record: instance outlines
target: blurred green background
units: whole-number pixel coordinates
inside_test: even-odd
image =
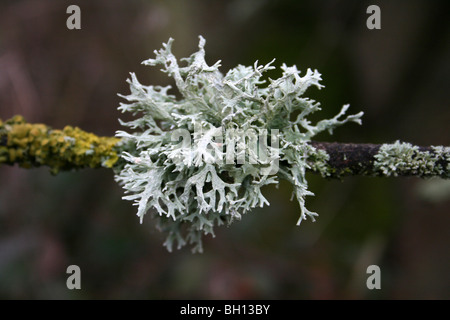
[[[266,193],[271,205],[251,212],[229,227],[217,228],[216,238],[206,237],[203,254],[191,254],[189,247],[169,254],[162,246],[163,238],[149,217],[141,225],[130,202],[121,200],[122,192],[109,170],[85,170],[52,176],[47,168],[28,170],[6,166],[0,166],[0,299],[418,299],[450,299],[450,218],[448,185],[412,178],[385,178],[353,177],[340,181],[329,181],[313,175],[309,176],[310,188],[317,196],[306,199],[308,208],[319,213],[316,223],[307,221],[297,228],[298,205],[290,200],[291,186],[283,182],[276,188],[267,188]],[[1,0],[0,5],[0,119],[22,114],[29,122],[43,122],[57,129],[69,124],[102,135],[112,135],[120,128],[118,106],[121,100],[116,93],[128,94],[129,90],[125,80],[134,71],[143,84],[169,84],[170,80],[156,68],[141,66],[142,61],[154,56],[153,51],[170,37],[175,38],[174,51],[179,58],[196,51],[199,34],[206,38],[207,61],[211,64],[220,59],[223,72],[238,64],[266,63],[276,57],[275,66],[296,64],[300,70],[317,69],[323,74],[324,90],[310,89],[307,94],[321,102],[323,109],[315,119],[337,114],[342,104],[349,103],[353,113],[364,111],[363,126],[350,124],[337,130],[333,136],[321,134],[320,141],[391,143],[398,139],[420,145],[449,145],[450,19],[448,1],[280,1],[258,0],[212,1],[77,1],[31,0],[11,1]],[[66,289],[66,267],[72,264],[80,265],[82,290]],[[381,267],[381,290],[368,290],[366,268],[373,263]],[[66,9],[72,3],[81,7],[81,30],[68,30]],[[381,7],[381,30],[368,30],[366,9],[372,3]]]

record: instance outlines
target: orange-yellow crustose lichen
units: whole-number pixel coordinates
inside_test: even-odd
[[[31,124],[26,122],[22,116],[16,116],[4,122],[0,120],[0,163],[12,164],[17,163],[22,167],[28,168],[34,166],[39,166],[43,165],[51,167],[51,173],[56,173],[62,170],[74,169],[78,168],[89,167],[93,168],[100,167],[112,168],[119,158],[119,152],[116,148],[121,139],[113,137],[99,137],[94,134],[86,132],[76,127],[67,126],[62,130],[55,130],[43,124]]]

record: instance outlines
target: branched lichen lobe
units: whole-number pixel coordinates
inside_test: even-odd
[[[167,233],[166,246],[170,251],[175,244],[179,248],[188,243],[193,244],[193,251],[202,251],[202,234],[214,234],[214,227],[237,220],[253,208],[270,204],[261,192],[264,186],[278,183],[279,179],[287,179],[293,186],[293,197],[299,202],[300,212],[299,224],[309,217],[313,222],[317,214],[308,210],[305,205],[305,197],[314,194],[307,189],[306,170],[313,170],[327,176],[327,154],[309,144],[311,138],[323,131],[331,133],[337,127],[349,122],[361,123],[362,113],[344,116],[349,106],[345,104],[335,117],[322,120],[314,124],[308,119],[309,115],[320,110],[320,103],[304,96],[305,91],[310,87],[322,88],[320,72],[308,68],[304,75],[294,66],[281,65],[281,76],[276,79],[263,80],[263,73],[274,68],[273,61],[265,65],[238,66],[223,74],[219,71],[220,62],[210,66],[205,61],[204,39],[200,36],[199,49],[189,57],[180,60],[187,62],[185,66],[180,66],[171,49],[173,42],[172,38],[157,52],[155,58],[147,60],[144,64],[153,66],[160,65],[163,71],[173,78],[181,97],[170,94],[171,87],[143,86],[132,73],[129,81],[131,94],[123,97],[128,101],[120,105],[119,110],[142,115],[134,121],[121,123],[134,131],[128,132],[120,131],[115,135],[134,145],[135,151],[122,154],[127,164],[116,176],[116,180],[123,186],[127,194],[124,199],[133,201],[138,208],[137,213],[141,220],[146,213],[153,213],[161,230]],[[252,140],[255,147],[266,147],[268,157],[261,157],[261,152],[250,147]]]

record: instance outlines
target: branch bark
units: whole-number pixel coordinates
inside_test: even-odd
[[[112,168],[119,165],[119,155],[124,148],[120,139],[113,137],[100,137],[77,128],[67,126],[62,130],[54,130],[43,124],[27,124],[21,116],[16,116],[4,122],[0,121],[0,163],[12,165],[16,164],[26,168],[42,166],[50,166],[51,172],[56,173],[61,170],[68,170],[84,168]],[[323,156],[319,157],[312,155],[309,158],[311,165],[310,171],[318,173],[325,177],[332,178],[340,178],[351,175],[380,176],[409,176],[450,178],[450,147],[418,146],[413,146],[409,144],[361,144],[313,141],[309,143],[320,152],[325,152],[328,160],[324,161]]]

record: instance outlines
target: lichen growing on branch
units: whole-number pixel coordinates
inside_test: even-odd
[[[311,141],[311,144],[319,151],[323,152],[325,156],[321,158],[316,155],[312,155],[311,162],[315,163],[311,166],[310,170],[319,173],[324,177],[329,178],[340,178],[351,175],[379,176],[383,177],[398,176],[413,176],[425,178],[432,177],[438,177],[446,179],[450,178],[450,147],[438,146],[418,146],[405,142],[398,141],[392,144],[387,143],[383,144],[363,144]]]
[[[320,73],[308,69],[302,77],[295,66],[281,65],[281,78],[264,80],[263,73],[274,68],[273,61],[265,65],[238,66],[223,74],[219,71],[220,61],[209,67],[205,60],[204,39],[200,37],[199,50],[188,58],[183,59],[185,66],[180,66],[171,51],[172,39],[159,51],[155,51],[157,57],[143,62],[147,65],[163,65],[162,70],[174,79],[177,88],[141,85],[133,73],[129,81],[131,94],[123,96],[129,103],[121,103],[119,110],[139,116],[131,122],[121,122],[129,131],[117,131],[116,137],[101,137],[67,125],[63,130],[55,130],[43,124],[29,124],[19,115],[4,122],[0,119],[0,163],[18,164],[22,167],[49,166],[52,172],[84,168],[113,168],[116,179],[128,194],[123,198],[133,201],[141,221],[148,212],[157,220],[157,226],[168,235],[164,245],[171,251],[174,245],[180,248],[188,243],[192,244],[194,251],[202,252],[202,238],[204,234],[214,234],[214,226],[231,223],[253,208],[269,205],[261,190],[265,185],[278,183],[280,179],[287,179],[293,186],[293,194],[300,206],[299,224],[308,217],[314,221],[316,214],[305,207],[305,197],[313,194],[309,191],[306,176],[307,171],[315,172],[326,178],[341,178],[348,175],[438,177],[450,180],[450,148],[442,146],[418,146],[398,141],[392,144],[361,144],[312,141],[313,137],[324,130],[332,133],[333,129],[348,122],[361,123],[362,112],[344,117],[349,105],[344,106],[335,117],[312,124],[307,116],[320,110],[320,103],[303,96],[307,89],[312,86],[322,89]]]
[[[450,158],[450,148],[441,146],[431,146],[432,152],[426,151],[420,151],[418,146],[415,146],[409,143],[397,141],[392,144],[383,144],[375,156],[374,171],[381,171],[384,176],[396,176],[401,175],[405,172],[418,176],[429,177],[427,176],[439,175],[445,178],[449,178]]]
[[[277,79],[263,80],[263,73],[274,68],[273,61],[262,66],[257,62],[252,66],[239,65],[224,74],[219,71],[220,61],[209,67],[205,60],[204,39],[200,37],[198,51],[186,58],[180,60],[186,63],[182,67],[172,52],[172,38],[156,54],[156,58],[143,61],[145,65],[155,66],[160,65],[163,71],[173,78],[178,92],[168,87],[142,85],[133,73],[129,81],[131,93],[123,97],[129,102],[120,104],[119,110],[139,115],[136,120],[121,123],[132,130],[117,132],[116,136],[135,145],[136,151],[123,153],[123,157],[127,162],[123,169],[116,175],[116,179],[124,188],[127,194],[124,199],[133,201],[137,207],[137,215],[142,219],[146,213],[151,212],[161,230],[167,233],[166,247],[171,250],[175,243],[179,248],[188,243],[193,244],[193,251],[202,251],[202,234],[214,234],[214,226],[231,223],[253,208],[269,204],[261,190],[265,185],[278,183],[280,178],[288,180],[293,186],[293,194],[300,206],[300,217],[297,224],[308,217],[313,221],[317,214],[308,210],[305,205],[305,197],[313,194],[309,189],[305,174],[308,168],[324,173],[327,154],[307,143],[322,130],[332,133],[333,129],[348,122],[361,123],[362,112],[344,117],[349,106],[345,105],[334,118],[321,120],[314,125],[307,117],[320,109],[321,104],[303,95],[311,85],[321,90],[321,74],[317,71],[308,69],[304,75],[294,66],[281,65],[281,76]]]
[[[61,170],[76,169],[87,167],[95,168],[98,167],[112,168],[118,160],[120,151],[119,145],[121,144],[120,139],[113,137],[99,137],[94,134],[86,132],[76,127],[67,126],[62,130],[53,129],[43,124],[31,124],[26,122],[22,116],[16,116],[4,122],[0,119],[0,163],[12,164],[17,163],[22,167],[27,168],[39,166],[46,166],[50,167],[52,173],[57,173]]]

